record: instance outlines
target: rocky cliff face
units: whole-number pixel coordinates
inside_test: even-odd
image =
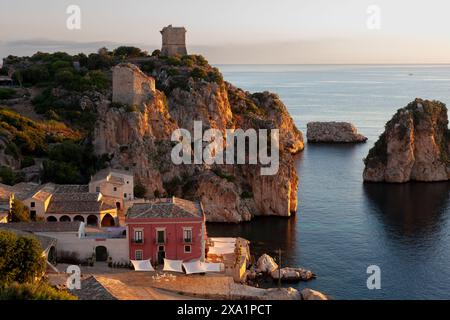
[[[307,124],[307,139],[309,143],[359,143],[368,141],[366,137],[358,133],[356,128],[353,124],[345,122],[311,122]]]
[[[297,187],[298,179],[294,164],[293,155],[303,150],[303,138],[279,97],[269,93],[249,94],[223,81],[218,70],[204,63],[175,63],[162,58],[152,57],[141,64],[142,69],[156,80],[156,88],[146,102],[136,106],[122,105],[105,100],[98,105],[99,117],[94,133],[93,142],[97,154],[109,154],[112,166],[131,169],[135,174],[135,179],[147,187],[147,197],[156,197],[166,195],[174,195],[190,199],[198,199],[202,201],[208,221],[238,222],[250,220],[254,215],[271,215],[288,216],[297,210]],[[260,173],[260,165],[197,164],[187,165],[176,165],[171,162],[170,154],[175,142],[171,142],[171,133],[178,128],[188,129],[193,135],[194,121],[203,121],[203,130],[211,128],[220,129],[223,133],[227,129],[280,129],[280,168],[277,174],[263,177]]]
[[[365,161],[365,169],[363,175],[365,181],[376,182],[395,182],[399,183],[410,181],[444,181],[450,179],[450,132],[448,128],[447,108],[442,102],[417,99],[406,107],[398,110],[391,120],[387,123],[384,132],[369,153]]]

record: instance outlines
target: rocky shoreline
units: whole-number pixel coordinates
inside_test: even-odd
[[[250,286],[258,288],[261,287],[270,286],[271,288],[265,290],[272,290],[274,293],[279,289],[273,288],[273,284],[280,281],[284,283],[294,283],[302,281],[308,281],[316,279],[316,275],[312,271],[301,268],[287,267],[280,268],[273,258],[267,254],[263,254],[258,259],[255,265],[252,265],[244,277],[244,283]],[[304,289],[300,292],[293,288],[284,288],[282,289],[287,290],[292,294],[296,294],[303,300],[327,300],[330,298],[320,292],[307,288]],[[286,294],[283,290],[278,293],[281,294]]]

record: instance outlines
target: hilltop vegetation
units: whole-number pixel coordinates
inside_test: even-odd
[[[127,60],[136,60],[144,72],[155,77],[158,89],[167,95],[176,88],[188,90],[189,78],[198,81],[223,83],[222,76],[216,68],[212,68],[203,56],[189,55],[181,57],[162,57],[157,49],[150,55],[137,47],[122,46],[111,51],[105,48],[99,49],[97,53],[71,55],[63,52],[47,53],[39,52],[29,57],[7,56],[0,74],[8,74],[8,70],[13,70],[12,77],[17,88],[0,88],[0,152],[13,159],[0,167],[0,179],[3,183],[12,184],[22,181],[25,177],[19,170],[36,164],[35,158],[42,158],[40,180],[44,182],[67,183],[85,183],[94,172],[104,167],[109,155],[95,156],[91,141],[94,128],[98,117],[96,105],[101,99],[111,99],[112,81],[111,67]],[[29,105],[41,119],[32,119],[13,110],[15,105]],[[16,168],[10,165],[11,161],[17,163]],[[137,109],[129,107],[127,111],[132,112]],[[143,58],[144,63],[138,62]],[[161,75],[169,76],[164,79]]]

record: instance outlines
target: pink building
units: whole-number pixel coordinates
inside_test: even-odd
[[[171,198],[159,199],[143,203],[136,203],[128,210],[126,218],[127,231],[129,236],[130,259],[135,260],[151,259],[152,264],[162,264],[164,258],[175,260],[180,260],[187,261],[195,259],[204,259],[205,251],[206,234],[205,217],[201,203],[181,199],[173,197]]]

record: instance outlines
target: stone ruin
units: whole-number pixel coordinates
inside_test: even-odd
[[[170,26],[165,27],[160,31],[162,35],[162,44],[161,55],[166,56],[187,55],[186,42],[185,37],[187,30],[183,27],[172,27],[172,25],[168,25]]]
[[[136,65],[129,63],[121,63],[113,68],[113,94],[112,99],[113,103],[118,103],[130,106],[139,106],[148,101],[153,97],[156,91],[155,84],[155,79],[144,74]]]

